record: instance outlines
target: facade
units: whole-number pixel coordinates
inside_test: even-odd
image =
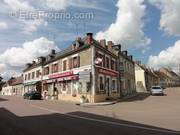
[[[166,68],[160,68],[159,71],[160,72],[164,74],[170,78],[170,81],[169,86],[173,87],[178,86],[180,86],[180,77],[174,72],[173,71]]]
[[[120,87],[119,80],[119,73],[117,69],[117,63],[118,53],[112,48],[113,44],[110,40],[107,44],[105,40],[98,42],[93,39],[92,33],[87,33],[87,35],[84,39],[78,38],[74,41],[72,45],[66,49],[58,53],[53,57],[45,62],[43,66],[43,96],[48,99],[70,100],[73,101],[78,102],[83,99],[89,102],[97,102],[104,101],[110,99],[119,98],[120,96],[119,85]]]
[[[118,65],[118,70],[120,74],[119,73],[120,89],[121,95],[122,97],[136,93],[135,78],[135,63],[134,63],[132,55],[128,56],[128,52],[126,51],[121,51],[121,45],[114,45],[113,47],[114,49],[119,51],[118,56],[118,61],[119,67]]]
[[[136,91],[139,92],[146,92],[150,91],[151,87],[152,86],[154,85],[158,85],[159,83],[159,78],[155,73],[154,71],[141,64],[140,62],[136,62],[135,65],[135,73],[136,87]]]
[[[23,95],[23,79],[20,75],[20,77],[12,78],[5,83],[2,89],[1,94],[4,95]]]
[[[30,91],[37,91],[41,92],[42,82],[41,84],[42,80],[42,65],[44,61],[45,58],[43,57],[39,57],[37,62],[34,61],[31,63],[26,64],[26,67],[24,71],[23,72],[23,76],[24,84],[23,82],[24,88],[24,93]]]

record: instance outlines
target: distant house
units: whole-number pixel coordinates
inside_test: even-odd
[[[171,87],[176,86],[180,86],[180,78],[176,73],[169,69],[165,68],[160,68],[159,71],[160,72],[164,74],[169,77],[170,81],[169,86],[173,86]]]
[[[22,77],[18,77],[14,78],[14,77],[10,79],[6,82],[5,83],[2,88],[1,94],[4,95],[22,95],[23,93],[23,78]]]
[[[158,74],[159,80],[158,81],[159,83],[158,84],[163,87],[169,87],[170,86],[172,82],[171,78],[167,76],[167,75],[162,72],[158,71],[154,71],[157,76]]]
[[[158,85],[159,81],[158,83],[158,77],[154,72],[154,71],[148,68],[144,65],[140,65],[142,64],[140,62],[136,62],[135,65],[135,73],[136,87],[136,91],[139,92],[145,92],[150,91],[151,86],[156,85]]]

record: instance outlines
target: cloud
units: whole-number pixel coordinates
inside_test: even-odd
[[[55,44],[53,41],[51,41],[44,37],[41,37],[41,38],[33,40],[33,41],[23,43],[22,47],[13,47],[9,49],[7,49],[4,53],[0,55],[0,75],[1,73],[4,78],[10,77],[15,74],[15,75],[22,72],[21,71],[25,65],[26,63],[30,62],[35,59],[39,56],[43,56],[47,55],[50,51],[52,49],[54,49],[59,50],[59,49]]]
[[[40,0],[46,5],[46,7],[57,10],[65,10],[66,8],[70,6],[75,7],[85,8],[89,8],[103,11],[107,11],[107,9],[105,9],[94,0],[91,1],[91,2],[88,0],[44,0],[46,1],[42,0],[44,1]]]
[[[44,19],[36,19],[34,20],[27,20],[29,21],[25,20],[20,20],[22,24],[23,28],[22,26],[23,32],[23,33],[27,34],[31,34],[32,32],[37,31],[40,26],[45,26],[45,28],[48,24],[47,21],[42,20]]]
[[[156,56],[152,56],[152,55],[150,56],[148,61],[148,65],[157,69],[161,67],[170,67],[175,71],[177,71],[178,67],[180,63],[180,52],[179,54],[180,48],[180,40],[179,40],[177,41],[176,41],[174,45],[170,47],[165,50],[163,50]]]
[[[8,27],[7,23],[3,22],[0,22],[0,30],[4,30],[9,28]]]
[[[4,0],[4,3],[8,5],[9,8],[11,8],[11,10],[16,10],[14,11],[21,10],[25,10],[30,11],[34,10],[34,7],[30,5],[27,1],[23,0]]]
[[[109,28],[104,31],[101,31],[96,34],[96,38],[99,39],[103,39],[111,40],[115,43],[117,44],[121,43],[122,44],[124,48],[137,47],[141,47],[143,50],[146,49],[148,44],[150,44],[151,40],[144,35],[143,28],[144,25],[143,20],[144,15],[145,17],[145,12],[146,6],[142,3],[145,1],[141,0],[119,0],[116,6],[118,7],[118,11],[116,17],[117,15],[115,22],[110,25]]]
[[[167,34],[172,35],[180,36],[180,24],[179,26],[180,22],[180,0],[149,0],[150,3],[154,5],[159,9],[160,9],[161,13],[160,24],[160,29],[166,32]]]

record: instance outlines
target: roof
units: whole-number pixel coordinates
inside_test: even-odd
[[[10,84],[8,84],[12,86],[16,85],[23,84],[23,78],[24,77],[21,76],[17,77],[11,80]]]
[[[170,79],[170,77],[168,77],[165,73],[157,71],[154,71],[156,75],[159,75],[157,76],[161,79],[166,79],[164,78]]]

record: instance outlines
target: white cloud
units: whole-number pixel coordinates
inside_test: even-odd
[[[3,22],[0,22],[0,30],[4,30],[8,28],[8,27],[7,23]]]
[[[22,26],[23,30],[23,32],[26,34],[30,34],[35,31],[37,31],[40,26],[45,26],[45,27],[49,24],[47,22],[42,19],[37,19],[33,20],[27,20],[29,21],[25,20],[20,20],[22,24],[23,28]]]
[[[83,0],[47,0],[43,1],[45,0],[41,0],[47,7],[52,9],[59,10],[64,10],[68,7],[70,6],[74,7],[87,8],[96,9],[98,10],[107,11],[107,9],[105,9],[95,1]]]
[[[151,41],[150,39],[146,37],[143,31],[143,25],[144,27],[143,18],[145,15],[145,11],[146,7],[143,2],[145,1],[141,0],[119,0],[116,6],[118,7],[118,11],[116,16],[116,21],[109,26],[109,28],[104,31],[101,31],[97,33],[96,38],[99,39],[103,39],[111,40],[115,43],[117,44],[120,43],[126,48],[133,47],[140,47],[144,50]]]
[[[59,50],[59,49],[55,44],[53,41],[51,41],[44,37],[42,37],[38,39],[33,40],[35,41],[26,42],[21,46],[23,47],[13,47],[9,49],[7,49],[4,53],[0,55],[0,74],[2,74],[2,76],[6,78],[9,77],[14,74],[20,73],[22,68],[24,67],[26,63],[30,62],[35,59],[39,56],[43,56],[48,54],[52,48],[53,49]]]
[[[151,4],[155,5],[159,10],[160,8],[161,13],[160,24],[160,29],[165,31],[167,34],[172,35],[178,35],[179,37],[180,33],[180,0],[149,0]]]
[[[179,40],[177,41],[176,41],[174,45],[170,47],[165,50],[161,51],[157,56],[152,56],[152,55],[150,56],[148,61],[148,65],[157,69],[161,67],[170,67],[174,70],[177,71],[178,67],[178,66],[180,63],[180,40]]]
[[[30,5],[27,1],[23,0],[4,0],[4,4],[5,2],[8,6],[9,7],[13,10],[17,11],[18,10],[26,10],[30,11],[34,10],[34,7]]]

